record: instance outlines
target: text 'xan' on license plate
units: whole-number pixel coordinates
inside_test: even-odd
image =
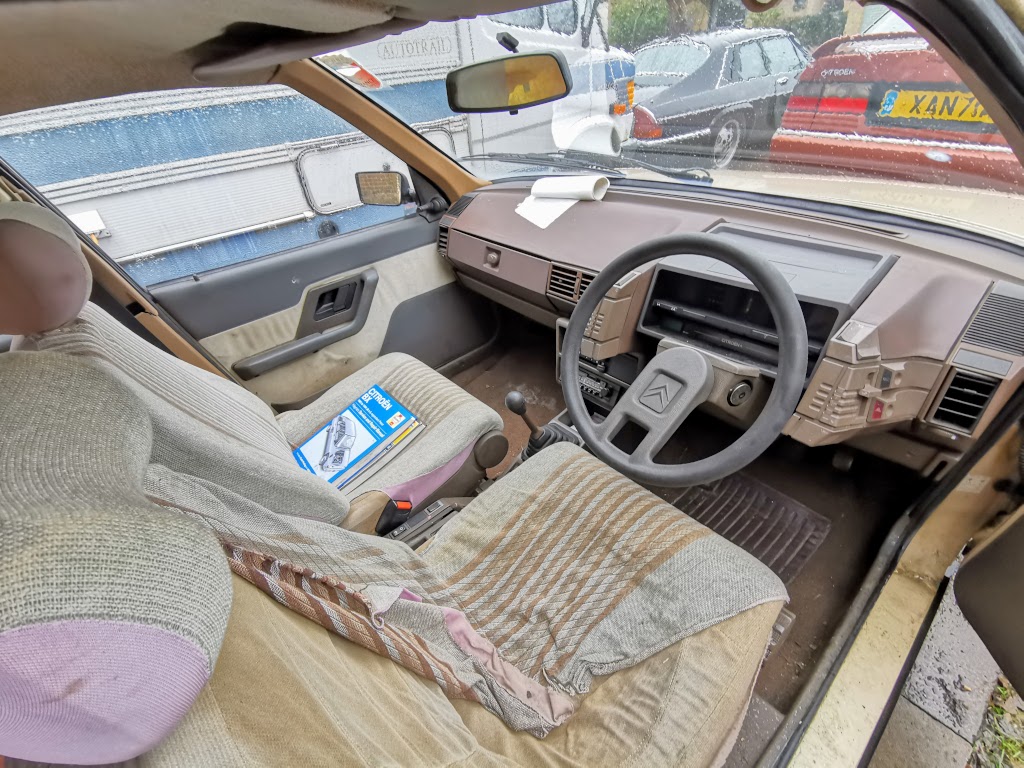
[[[879,117],[982,123],[992,124],[992,120],[974,95],[959,91],[907,90],[889,89],[883,97],[878,112]]]

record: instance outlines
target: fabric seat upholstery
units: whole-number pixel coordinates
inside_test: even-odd
[[[235,576],[232,613],[214,676],[176,732],[140,761],[141,768],[167,768],[198,765],[226,768],[242,765],[331,767],[338,766],[704,766],[720,764],[730,750],[780,604],[768,603],[683,640],[633,668],[598,680],[574,717],[543,740],[510,730],[502,721],[473,702],[447,699],[436,685],[355,644],[346,641],[269,599],[253,586]],[[281,692],[277,695],[254,695],[251,680],[260,680],[260,690]]]
[[[275,416],[268,405],[237,384],[197,368],[150,345],[98,307],[89,303],[73,314],[45,318],[45,332],[30,334],[15,340],[14,349],[56,351],[95,359],[133,387],[160,417],[158,427],[181,442],[197,439],[185,414],[198,417],[212,465],[227,463],[216,460],[225,436],[235,444],[239,461],[244,451],[256,451],[275,460],[282,470],[272,481],[281,494],[299,493],[305,514],[363,530],[371,530],[387,498],[405,499],[418,506],[465,468],[465,481],[446,492],[453,496],[469,494],[485,473],[473,451],[478,439],[503,428],[500,415],[412,356],[396,353],[385,355],[336,385],[307,407]],[[301,483],[293,478],[291,451],[374,384],[384,387],[424,422],[425,428],[410,446],[364,482],[347,489],[344,495],[320,484]],[[28,225],[47,242],[54,237],[49,232],[61,233],[60,246],[74,241],[74,233],[55,214],[28,203],[0,204],[0,225],[9,220]],[[23,251],[40,251],[40,242],[23,233],[18,242],[0,250],[0,269],[11,268],[15,260],[35,264]],[[55,264],[80,263],[79,270],[88,268],[79,249],[54,256]],[[366,496],[358,514],[348,519],[350,501]]]
[[[254,749],[267,764],[295,764],[289,741],[306,736],[309,722],[328,745],[349,743],[352,753],[313,754],[310,764],[423,762],[533,764],[538,762],[604,764],[608,761],[708,765],[725,755],[745,705],[786,589],[763,564],[570,443],[550,446],[483,492],[419,554],[397,542],[336,526],[337,492],[288,461],[287,441],[254,447],[250,435],[281,427],[245,397],[231,403],[234,423],[211,419],[216,381],[156,393],[146,378],[176,371],[143,365],[127,376],[105,342],[87,334],[74,355],[54,348],[0,355],[0,464],[15,481],[0,494],[0,563],[8,601],[0,617],[0,642],[9,651],[0,667],[0,725],[16,723],[17,731],[0,731],[0,754],[12,743],[26,759],[62,760],[78,741],[107,745],[89,758],[128,759],[153,746],[146,759],[163,765],[234,764]],[[16,643],[23,633],[82,616],[80,590],[109,596],[91,619],[126,626],[163,624],[180,653],[142,653],[132,633],[110,632],[101,648],[104,673],[125,658],[130,668],[112,679],[153,680],[155,690],[124,690],[102,675],[77,679],[54,643]],[[283,708],[301,725],[272,739],[274,717],[257,720],[246,712],[254,698],[286,698],[296,694]],[[73,314],[38,312],[45,338],[72,343],[82,321],[47,330],[45,319]],[[382,709],[399,701],[427,710],[390,725]],[[215,666],[225,629],[227,584],[233,584],[227,660]],[[388,662],[387,671],[370,679],[361,646]],[[90,553],[94,540],[105,546],[95,567],[65,553]],[[285,682],[280,692],[252,685],[263,673]],[[43,688],[34,682],[49,665],[65,672]],[[59,235],[39,256],[59,261]],[[384,703],[379,708],[353,697],[360,689]],[[404,359],[388,374],[402,388]],[[151,704],[171,693],[176,706],[161,709]],[[190,671],[184,692],[174,690],[180,671]],[[109,732],[126,717],[134,720],[124,734]],[[428,719],[444,724],[443,735],[422,726]],[[138,537],[116,535],[139,520]],[[77,313],[86,296],[68,292]],[[428,388],[424,408],[443,395]],[[189,404],[198,391],[212,401]],[[0,300],[0,333],[8,327]],[[137,699],[150,706],[124,712]],[[18,743],[27,726],[35,738]]]
[[[94,304],[87,304],[75,320],[50,332],[27,336],[15,343],[16,349],[61,352],[96,360],[132,387],[149,405],[170,440],[187,441],[194,447],[199,434],[204,436],[209,461],[202,465],[210,469],[221,464],[244,468],[246,454],[257,451],[280,467],[271,484],[283,495],[295,499],[304,516],[317,517],[349,527],[363,525],[371,531],[377,515],[348,520],[350,501],[377,492],[419,503],[467,463],[476,463],[472,451],[477,439],[503,425],[498,414],[419,361],[400,353],[385,355],[339,383],[313,403],[300,410],[286,412],[276,417],[267,405],[242,387],[155,349]],[[375,384],[381,385],[428,425],[405,451],[360,485],[344,495],[310,475],[307,479],[295,475],[291,450]],[[481,467],[463,493],[469,493],[482,476]],[[228,462],[221,457],[227,449],[238,454]],[[370,508],[379,514],[381,503]],[[234,448],[225,447],[226,438]]]
[[[765,567],[569,444],[551,446],[494,485],[462,513],[420,558],[406,548],[311,519],[278,517],[277,534],[263,528],[262,513],[249,501],[238,516],[216,504],[200,512],[202,494],[188,507],[171,498],[177,488],[148,482],[143,475],[168,476],[146,445],[148,416],[134,392],[91,361],[56,353],[12,353],[0,357],[0,388],[18,393],[0,404],[0,426],[32,422],[40,431],[19,430],[3,445],[8,466],[27,457],[32,446],[43,456],[60,455],[72,464],[130,463],[132,475],[100,483],[91,503],[101,509],[122,498],[125,519],[146,515],[159,523],[160,505],[169,526],[188,519],[196,544],[261,541],[294,557],[313,551],[330,568],[331,551],[348,541],[361,550],[376,549],[376,578],[413,586],[413,579],[446,578],[485,551],[524,539],[508,535],[507,526],[520,523],[533,532],[524,557],[550,546],[550,514],[563,512],[566,525],[616,525],[627,519],[613,508],[597,507],[591,519],[579,513],[603,497],[634,496],[655,515],[666,514],[712,548],[698,555],[683,550],[672,583],[677,592],[658,598],[639,580],[611,612],[621,609],[633,595],[646,593],[648,603],[625,642],[643,641],[666,620],[682,628],[675,642],[631,654],[636,662],[605,678],[601,666],[617,669],[623,646],[591,641],[602,633],[600,624],[566,651],[573,658],[588,649],[596,677],[572,694],[578,711],[543,740],[511,728],[475,701],[458,702],[428,675],[417,677],[389,660],[390,650],[371,664],[354,644],[281,607],[235,578],[230,624],[213,676],[172,735],[141,760],[152,765],[293,765],[299,755],[310,765],[402,765],[404,756],[446,764],[648,764],[709,765],[726,753],[751,691],[784,591]],[[480,630],[498,636],[505,621],[559,614],[565,596],[578,596],[598,581],[613,583],[632,563],[614,564],[624,542],[608,528],[603,536],[584,530],[562,564],[518,567],[509,573],[545,584],[540,594],[526,589],[505,590],[520,604],[502,609],[494,622],[479,621],[493,605],[472,606],[473,583],[453,593]],[[32,551],[15,551],[22,567],[5,573],[13,595],[25,594],[25,573],[33,573]],[[529,671],[527,647],[508,641],[496,649]],[[35,415],[34,391],[51,381],[49,396],[66,411],[43,400],[50,422]],[[392,609],[384,609],[380,628],[418,627]],[[17,497],[0,499],[7,520],[16,522],[25,512]],[[63,507],[58,496],[37,500],[59,522]],[[602,592],[583,604],[584,612],[609,612]],[[572,482],[584,479],[592,494],[570,495]],[[656,550],[663,526],[653,526],[647,547]],[[71,611],[78,595],[65,589],[59,596]],[[118,578],[114,594],[131,593],[134,586]],[[13,602],[7,615],[25,615],[26,604]],[[571,575],[559,592],[546,585],[567,574]],[[533,613],[523,604],[539,596],[544,604]],[[564,642],[561,634],[544,629],[540,638]],[[594,563],[604,550],[610,566],[604,571]],[[557,664],[536,678],[558,677]],[[199,567],[196,578],[206,584],[207,568]],[[239,504],[221,489],[222,501]],[[17,545],[5,532],[0,541]],[[10,704],[0,696],[0,711]]]
[[[75,389],[118,387],[103,371],[65,365],[72,360],[61,355],[8,353],[0,357],[0,578],[5,586],[0,592],[0,754],[49,762],[94,764],[123,759],[148,749],[168,735],[187,712],[212,672],[224,634],[232,599],[230,573],[215,539],[201,526],[183,516],[172,517],[144,497],[138,484],[148,460],[152,433],[141,401],[120,397],[115,407],[86,407],[69,414],[67,374],[72,370]]]
[[[427,427],[395,460],[387,464],[367,481],[349,492],[350,497],[381,490],[392,498],[408,500],[417,505],[465,464],[475,462],[473,449],[479,437],[502,429],[502,418],[493,410],[444,377],[409,355],[390,352],[337,384],[313,403],[299,410],[282,413],[277,419],[289,443],[297,444],[372,386],[378,384],[412,411]],[[466,495],[473,490],[471,486],[463,488]],[[457,490],[448,494],[455,496],[464,493]]]

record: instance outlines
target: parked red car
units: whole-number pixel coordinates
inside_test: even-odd
[[[950,66],[919,35],[902,32],[832,39],[815,50],[812,64],[801,74],[770,147],[770,160],[784,166],[813,166],[906,180],[991,188],[1018,188],[1024,181],[1021,166],[990,117]]]

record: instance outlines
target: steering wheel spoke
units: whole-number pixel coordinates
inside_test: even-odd
[[[610,443],[630,422],[647,433],[628,456],[650,463],[692,411],[708,398],[714,383],[714,372],[704,357],[695,350],[687,348],[673,348],[663,351],[652,359],[614,407],[606,420],[599,425],[602,438]]]
[[[717,480],[744,468],[772,444],[794,412],[802,392],[807,362],[807,331],[801,307],[789,283],[772,264],[721,237],[697,234],[665,236],[639,245],[620,256],[596,276],[575,307],[562,341],[561,376],[563,391],[569,414],[588,447],[609,465],[635,480],[655,485],[681,487]],[[673,348],[656,355],[622,396],[603,423],[595,424],[590,417],[578,383],[580,350],[588,322],[607,292],[624,275],[654,260],[678,254],[699,254],[719,259],[743,273],[766,300],[779,336],[778,376],[761,414],[738,440],[717,454],[686,465],[655,464],[654,459],[692,410],[709,397],[714,383],[714,371],[699,350],[687,347]],[[615,437],[631,423],[646,433],[632,452],[627,454],[614,445]]]

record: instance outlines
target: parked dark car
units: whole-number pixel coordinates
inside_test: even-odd
[[[628,153],[707,156],[715,169],[727,166],[741,149],[767,145],[778,126],[795,83],[811,58],[791,34],[778,29],[735,29],[660,41],[639,49],[635,55],[635,105],[631,139],[623,149]]]

